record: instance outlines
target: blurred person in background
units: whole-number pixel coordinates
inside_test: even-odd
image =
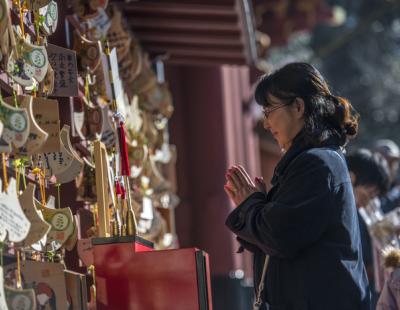
[[[384,251],[383,255],[384,259],[384,265],[388,274],[388,276],[386,280],[378,301],[377,305],[376,310],[396,310],[400,309],[400,249],[394,248],[389,248]]]
[[[398,178],[398,174],[400,158],[400,151],[398,145],[394,141],[387,139],[380,139],[375,142],[373,149],[373,151],[378,153],[382,155],[387,161],[389,166],[392,182],[389,191],[384,195],[379,198],[379,204],[383,212],[387,213],[396,208],[400,206],[400,184]]]
[[[254,182],[242,166],[232,166],[226,173],[225,191],[236,207],[226,219],[226,225],[237,237],[243,247],[254,254],[254,285],[256,292],[256,302],[253,309],[318,310],[370,310],[370,299],[367,276],[363,262],[357,211],[350,176],[342,150],[350,138],[356,135],[358,127],[358,115],[347,100],[332,94],[325,80],[316,68],[306,63],[291,63],[272,73],[261,78],[255,92],[256,102],[264,107],[264,127],[271,132],[285,154],[276,167],[271,182],[273,186],[268,193],[260,178]]]
[[[385,158],[379,154],[373,153],[369,150],[365,149],[360,149],[347,155],[346,159],[353,187],[356,204],[358,211],[370,205],[376,197],[384,195],[389,188],[390,184],[391,176],[388,164]],[[359,211],[358,213],[363,259],[366,267],[372,295],[372,305],[376,305],[378,295],[375,289],[373,263],[373,246],[367,225]]]

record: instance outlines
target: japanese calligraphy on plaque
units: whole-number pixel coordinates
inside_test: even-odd
[[[63,97],[78,96],[77,65],[76,52],[72,50],[60,47],[52,44],[48,44],[47,49],[50,64],[54,71],[55,77],[54,85],[53,96]]]
[[[43,129],[48,135],[48,137],[41,149],[36,152],[40,153],[53,152],[58,152],[60,149],[60,125],[59,114],[58,101],[53,99],[49,99],[38,97],[32,98],[33,102],[33,114],[36,121],[39,127]]]

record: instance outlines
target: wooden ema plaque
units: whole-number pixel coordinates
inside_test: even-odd
[[[94,262],[96,273],[97,309],[141,310],[145,309],[160,310],[212,310],[212,305],[209,262],[208,254],[203,251],[193,248],[173,250],[135,252],[133,245],[114,244],[104,245],[97,245],[93,243]]]

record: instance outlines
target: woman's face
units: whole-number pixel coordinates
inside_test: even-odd
[[[354,189],[354,193],[356,205],[357,209],[358,208],[366,207],[372,200],[373,199],[378,196],[379,192],[378,188],[376,186],[372,185],[358,185],[353,188]]]
[[[304,120],[303,116],[304,112],[304,104],[303,100],[299,98],[295,98],[291,100],[282,100],[268,93],[268,100],[269,104],[267,108],[264,108],[264,128],[270,131],[274,138],[278,143],[281,148],[287,151],[291,145],[292,141],[304,126]]]

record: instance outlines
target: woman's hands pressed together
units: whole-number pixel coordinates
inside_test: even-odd
[[[264,182],[262,178],[256,178],[254,183],[244,168],[240,165],[235,165],[228,169],[226,176],[227,182],[224,186],[224,190],[230,198],[235,204],[237,206],[239,205],[253,193],[259,191],[266,193],[266,187]]]

